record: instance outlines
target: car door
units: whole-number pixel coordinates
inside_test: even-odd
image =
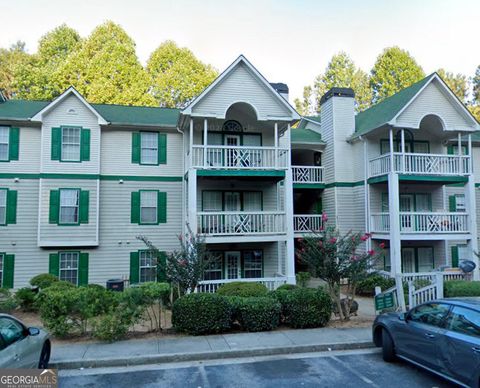
[[[396,342],[395,344],[398,354],[420,363],[430,368],[437,369],[440,367],[436,354],[439,340],[446,330],[444,328],[446,318],[450,309],[450,305],[441,303],[426,303],[413,308],[406,316],[404,325],[399,326],[396,336]]]
[[[458,380],[468,385],[473,385],[474,381],[477,385],[480,377],[480,312],[466,307],[458,306],[454,306],[446,321],[446,331],[444,335],[444,343],[440,350],[444,367],[449,375]]]
[[[36,355],[29,345],[29,337],[25,327],[21,323],[14,319],[9,317],[0,317],[0,335],[3,341],[3,348],[0,352],[0,368],[32,368],[34,365],[34,360]]]

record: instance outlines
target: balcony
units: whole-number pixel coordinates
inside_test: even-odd
[[[469,233],[469,217],[466,213],[458,212],[400,212],[400,232],[404,234],[417,234],[426,237],[426,235],[463,234]],[[374,233],[390,233],[390,219],[389,213],[384,212],[371,214],[371,231]]]
[[[415,153],[394,153],[394,172],[402,174],[434,175],[441,176],[450,176],[467,175],[471,173],[470,168],[470,157],[466,155],[424,154]],[[390,173],[392,169],[390,153],[374,158],[369,161],[369,177],[376,177]]]
[[[219,169],[252,170],[264,170],[285,169],[288,167],[289,153],[288,149],[284,148],[268,147],[225,146],[216,146],[210,145],[204,146],[195,144],[192,148],[192,167],[203,169]]]
[[[261,212],[201,212],[197,213],[198,230],[198,234],[205,236],[243,236],[286,234],[285,212],[263,211]]]
[[[312,214],[307,214],[303,215],[294,215],[294,231],[295,235],[300,236],[311,233],[320,232],[318,231],[322,230],[323,224],[322,219],[322,215]]]
[[[323,167],[317,166],[292,166],[293,184],[316,184],[323,183]]]

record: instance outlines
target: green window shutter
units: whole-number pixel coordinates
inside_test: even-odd
[[[315,203],[315,213],[318,214],[322,214],[323,212],[323,207],[322,198],[317,198],[317,199]]]
[[[450,197],[449,195],[449,211],[451,212],[455,212],[456,210],[456,199],[455,195],[451,195]]]
[[[57,224],[59,220],[60,195],[60,191],[58,190],[51,190],[50,193],[49,215],[49,223],[53,224]]]
[[[130,255],[130,284],[134,284],[139,282],[139,253],[137,252],[131,252]]]
[[[132,163],[140,164],[140,160],[141,148],[140,149],[141,143],[141,136],[139,132],[133,132],[132,135]]]
[[[14,284],[14,257],[16,257],[12,254],[6,254],[4,257],[3,278],[2,288],[13,288]]]
[[[81,152],[81,158],[80,156],[81,161],[89,161],[90,159],[90,129],[82,128],[81,131],[81,149],[80,154]]]
[[[51,253],[49,256],[49,273],[58,277],[59,275],[59,254],[57,253]]]
[[[167,221],[167,193],[165,192],[158,192],[157,208],[158,216],[157,221],[158,219],[158,223],[166,223]]]
[[[87,224],[89,221],[89,191],[85,191],[81,190],[80,192],[79,213],[79,222],[82,224]]]
[[[452,155],[454,154],[453,145],[452,146],[451,144],[447,146],[447,153],[448,155]]]
[[[61,156],[61,128],[52,128],[51,131],[51,160],[60,160]]]
[[[17,191],[12,190],[8,190],[7,193],[7,201],[6,220],[6,224],[16,224],[17,202]]]
[[[451,249],[451,260],[452,266],[453,268],[457,268],[459,263],[458,246],[452,246]]]
[[[9,160],[19,160],[19,128],[15,128],[11,127],[9,131]]]
[[[159,252],[157,267],[157,281],[160,282],[165,282],[166,280],[166,259],[167,257],[166,252]]]
[[[131,223],[138,224],[140,223],[140,192],[132,192],[131,195]]]
[[[158,163],[161,164],[166,164],[167,162],[167,136],[168,135],[159,133],[158,136]]]
[[[89,258],[89,254],[87,253],[80,253],[79,258],[78,285],[80,286],[87,285],[88,283]]]

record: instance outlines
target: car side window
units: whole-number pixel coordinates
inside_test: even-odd
[[[451,314],[448,319],[447,324],[447,328],[452,331],[460,333],[477,337],[480,337],[480,312],[475,311],[470,309],[457,306],[456,305],[453,309]]]
[[[445,319],[449,311],[450,306],[446,304],[436,303],[428,303],[419,306],[413,309],[409,314],[408,318],[410,321],[417,322],[429,325],[438,327],[442,327]]]
[[[2,337],[4,343],[4,347],[7,347],[13,343],[24,338],[25,337],[24,328],[20,323],[10,318],[6,317],[0,317],[0,334]]]

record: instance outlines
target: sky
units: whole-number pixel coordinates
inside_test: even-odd
[[[298,0],[116,0],[0,0],[0,10],[2,30],[0,34],[0,47],[8,47],[18,40],[25,41],[28,52],[35,53],[39,37],[62,23],[74,28],[85,38],[95,27],[109,19],[121,25],[136,42],[139,59],[145,64],[151,52],[168,38],[192,50],[199,59],[222,71],[242,53],[269,81],[287,83],[290,89],[290,100],[301,96],[304,85],[313,83],[314,78],[323,71],[332,55],[341,51],[346,51],[359,67],[368,72],[383,49],[395,45],[409,51],[428,74],[441,67],[449,71],[472,76],[480,62],[478,18],[480,11],[479,0]]]

